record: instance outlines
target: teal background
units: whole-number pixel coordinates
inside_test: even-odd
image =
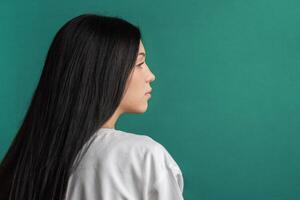
[[[119,0],[101,1],[92,0],[62,1],[55,0],[43,1],[1,1],[0,6],[0,96],[0,156],[4,155],[23,118],[40,75],[48,48],[56,31],[68,20],[82,13],[91,12],[121,17],[141,27],[149,67],[156,76],[156,80],[152,83],[153,93],[149,103],[147,112],[143,114],[126,114],[120,118],[116,128],[150,136],[165,146],[181,168],[184,176],[184,197],[188,200],[289,200],[300,199],[300,62],[300,1],[292,0],[227,0],[143,1],[139,0],[123,1]]]

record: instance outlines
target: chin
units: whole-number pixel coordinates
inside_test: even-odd
[[[141,114],[146,112],[147,110],[147,108],[142,109],[138,110],[134,113],[138,114]]]
[[[130,113],[141,114],[146,112],[148,107],[148,104],[138,107],[137,107],[130,109],[131,110],[127,112]]]

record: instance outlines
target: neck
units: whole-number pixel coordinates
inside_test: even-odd
[[[115,129],[115,125],[117,121],[121,114],[121,112],[117,109],[114,113],[102,126],[102,128],[111,128]]]

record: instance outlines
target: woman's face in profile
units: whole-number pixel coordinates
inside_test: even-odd
[[[146,111],[148,106],[148,100],[150,99],[151,95],[146,93],[151,91],[152,89],[150,85],[150,82],[154,81],[155,77],[148,67],[145,60],[146,53],[142,41],[140,41],[139,48],[139,53],[132,73],[131,77],[129,77],[126,87],[125,93],[120,105],[122,112],[135,113],[142,113]]]

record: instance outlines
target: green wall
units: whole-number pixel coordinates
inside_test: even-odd
[[[136,0],[126,1],[122,0],[98,1],[94,0],[68,1],[10,1],[0,3],[0,90],[0,156],[4,155],[23,118],[39,78],[49,45],[56,31],[70,18],[85,12],[92,12],[122,17],[141,27],[149,67],[157,77],[152,84],[153,92],[147,112],[143,114],[130,114],[121,116],[116,128],[150,136],[165,146],[180,166],[184,176],[184,197],[188,200],[289,200],[300,199],[300,42],[300,1],[292,0],[210,0],[160,1],[156,0],[146,1]]]

